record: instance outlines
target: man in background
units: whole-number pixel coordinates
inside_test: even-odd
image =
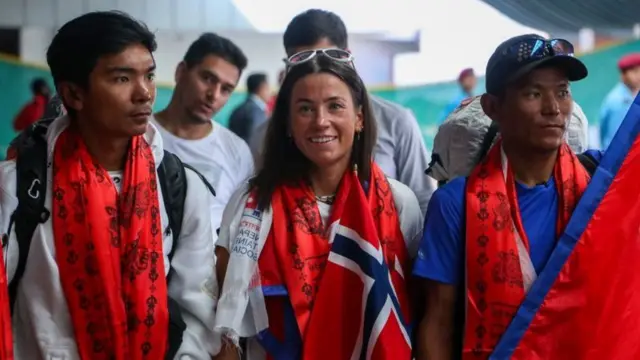
[[[279,90],[272,94],[267,104],[267,121],[264,122],[256,127],[251,136],[248,142],[250,148],[255,160],[258,161],[260,158],[261,149],[263,140],[265,136],[268,125],[268,121],[275,107],[276,102]],[[278,86],[281,85],[286,75],[286,69],[282,69],[278,75]]]
[[[371,95],[370,99],[372,108],[378,127],[378,138],[374,154],[375,160],[387,176],[395,179],[410,187],[417,197],[424,216],[430,198],[436,186],[434,179],[424,175],[424,170],[428,167],[429,157],[416,119],[410,110],[376,96]],[[339,16],[329,11],[314,9],[310,9],[294,17],[284,33],[283,42],[288,57],[301,51],[328,48],[339,48],[348,51],[348,33],[345,25]]]
[[[447,116],[457,108],[463,100],[473,97],[476,94],[474,93],[477,83],[477,79],[473,69],[471,68],[466,68],[460,72],[458,77],[459,91],[454,98],[446,107],[443,111],[443,113],[440,118],[440,123],[444,122]]]
[[[600,116],[600,132],[601,148],[606,149],[612,140],[629,109],[635,97],[640,89],[640,53],[634,53],[624,56],[619,60],[618,67],[621,74],[621,82],[614,87],[606,97],[602,105]]]
[[[275,106],[276,98],[277,100],[278,91],[276,91],[271,97],[267,103],[268,114],[270,115],[273,111]],[[282,69],[278,74],[278,85],[279,87],[282,83],[286,74],[286,69]]]
[[[232,132],[212,119],[226,104],[237,85],[243,71],[247,65],[247,59],[243,52],[230,40],[213,33],[205,33],[190,45],[182,61],[178,64],[175,75],[176,85],[169,105],[163,110],[155,114],[153,122],[159,129],[165,148],[178,156],[183,162],[192,166],[201,173],[216,191],[216,196],[212,204],[211,211],[212,224],[215,230],[219,227],[224,208],[234,190],[253,173],[253,159],[247,144]]]
[[[31,101],[24,106],[14,120],[13,126],[15,131],[18,132],[23,130],[41,118],[43,115],[48,102],[51,95],[51,91],[46,81],[42,78],[37,78],[32,81],[30,86],[33,97]]]
[[[238,136],[248,144],[257,127],[266,122],[267,118],[267,102],[271,96],[267,76],[263,73],[255,73],[248,76],[246,83],[248,94],[246,101],[238,106],[231,114],[229,122],[229,129]]]

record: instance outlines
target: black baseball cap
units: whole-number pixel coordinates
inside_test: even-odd
[[[574,56],[574,49],[572,44],[566,40],[560,39],[546,39],[540,35],[528,34],[510,38],[499,45],[487,63],[485,83],[487,93],[496,95],[501,93],[507,86],[540,66],[556,66],[564,70],[569,81],[577,81],[583,79],[588,75],[588,71],[584,63]]]

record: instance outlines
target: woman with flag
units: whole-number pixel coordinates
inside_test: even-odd
[[[287,73],[278,96],[265,141],[265,156],[256,176],[232,197],[224,213],[218,241],[218,274],[221,290],[217,311],[216,328],[227,341],[217,359],[239,359],[240,341],[246,339],[247,359],[255,359],[411,359],[410,327],[411,319],[407,289],[411,261],[421,234],[422,219],[417,199],[410,189],[395,180],[387,179],[372,159],[376,136],[376,123],[371,111],[367,92],[353,65],[353,57],[349,52],[337,49],[316,49],[295,54],[287,60]]]

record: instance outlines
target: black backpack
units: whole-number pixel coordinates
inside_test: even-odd
[[[55,119],[42,119],[24,131],[11,142],[10,149],[16,152],[17,195],[18,205],[11,217],[8,230],[3,241],[3,246],[7,246],[9,234],[14,226],[19,250],[19,259],[15,274],[8,287],[10,300],[11,310],[13,310],[19,283],[24,273],[33,234],[38,225],[47,221],[50,216],[50,211],[45,208],[45,202],[47,187],[47,169],[51,164],[46,163],[48,158],[46,136],[48,127]],[[203,181],[211,193],[215,196],[215,191],[202,175],[192,167],[184,163],[175,155],[165,150],[163,159],[157,171],[157,177],[162,193],[165,207],[169,221],[169,226],[164,232],[173,236],[173,245],[168,257],[170,262],[177,247],[181,230],[187,187],[185,168],[193,170]],[[166,359],[173,359],[182,342],[182,338],[186,325],[182,318],[180,308],[176,301],[169,297],[168,304],[170,318],[168,344]],[[166,282],[170,281],[173,270],[170,270]]]

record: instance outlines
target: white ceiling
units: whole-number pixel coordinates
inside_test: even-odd
[[[121,10],[145,22],[153,30],[192,31],[239,30],[251,31],[255,29],[243,14],[237,9],[232,0],[0,0],[0,27],[17,27],[30,26],[58,28],[67,21],[86,12],[101,10]]]

